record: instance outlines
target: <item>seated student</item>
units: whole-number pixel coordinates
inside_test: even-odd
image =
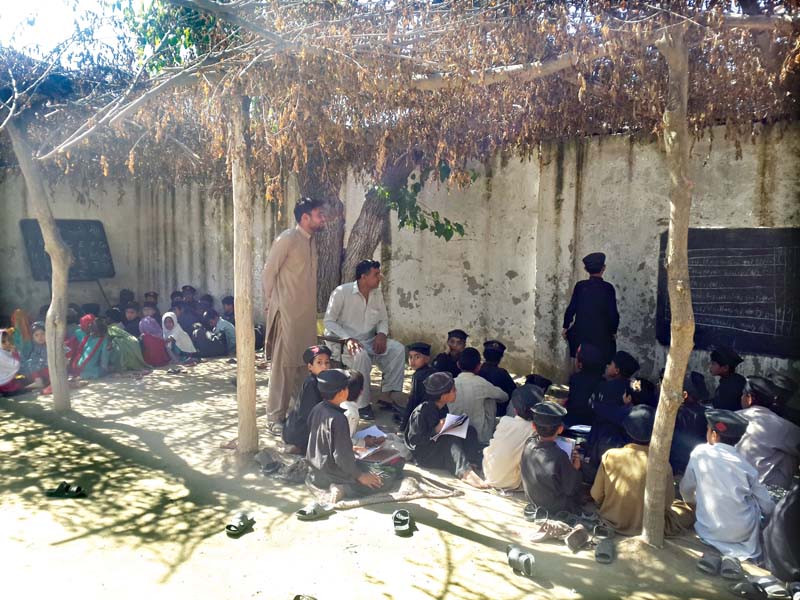
[[[191,308],[196,309],[196,304],[195,297],[197,290],[192,286],[187,284],[181,287],[182,297],[183,301],[187,303]]]
[[[106,321],[102,319],[97,319],[91,313],[82,317],[80,321],[82,331],[87,324],[89,333],[83,336],[70,362],[69,371],[71,375],[85,379],[99,379],[109,372],[110,348]]]
[[[21,392],[24,388],[24,379],[18,377],[20,366],[20,358],[18,353],[13,344],[13,333],[7,329],[0,329],[0,395],[8,395]]]
[[[764,531],[763,540],[766,568],[776,577],[785,582],[795,582],[800,581],[800,538],[797,534],[800,529],[800,482],[795,482],[792,488],[778,503],[769,522]]]
[[[144,361],[149,365],[153,367],[160,367],[169,364],[172,360],[167,347],[167,343],[162,336],[162,330],[158,323],[153,317],[146,316],[141,319],[139,324],[140,330],[140,339]]]
[[[777,391],[768,379],[761,377],[748,377],[741,399],[742,410],[736,413],[748,420],[748,426],[742,438],[736,446],[736,450],[758,471],[759,481],[766,486],[776,486],[786,489],[791,487],[793,477],[797,472],[800,459],[800,428],[780,416],[781,408]]]
[[[235,313],[234,300],[233,296],[224,296],[221,301],[223,310],[222,317],[223,318],[230,323],[235,326]]]
[[[29,389],[36,389],[43,388],[49,384],[49,375],[45,329],[45,323],[38,321],[31,324],[32,339],[32,343],[28,350],[21,358],[20,373],[24,375],[31,383],[26,387]]]
[[[594,420],[594,413],[589,404],[590,398],[603,379],[604,363],[604,357],[598,348],[588,343],[582,343],[577,351],[576,360],[577,371],[571,375],[568,381],[569,391],[566,407],[568,412],[565,418],[565,423],[568,427],[576,424],[592,425]]]
[[[178,323],[185,332],[192,332],[196,323],[200,323],[202,319],[192,307],[191,305],[184,301],[176,301],[172,308]]]
[[[131,302],[125,306],[124,315],[121,324],[122,328],[129,334],[135,337],[139,336],[139,319],[140,321],[139,304],[136,302]]]
[[[528,440],[533,434],[532,422],[533,414],[532,409],[544,399],[543,391],[535,385],[518,387],[512,394],[510,403],[516,413],[514,417],[502,416],[488,447],[484,451],[483,467],[486,483],[495,488],[514,490],[519,488],[522,482],[521,467],[520,465],[523,451]]]
[[[121,314],[117,309],[112,308],[105,312],[108,324],[107,333],[110,343],[109,370],[115,372],[121,372],[127,370],[148,370],[149,366],[144,359],[138,337],[138,326],[139,320],[137,320],[137,336],[129,334],[127,330],[123,328],[120,320]]]
[[[526,389],[528,395],[533,394],[538,396],[541,392],[542,400],[546,391],[553,384],[552,380],[537,374],[528,374],[525,379],[525,383],[517,389]],[[517,414],[512,402],[510,401],[505,416],[511,417],[513,418]]]
[[[317,378],[317,384],[322,401],[313,408],[309,417],[309,436],[306,458],[309,464],[308,480],[313,485],[322,489],[331,489],[333,501],[376,493],[389,485],[393,479],[382,477],[370,467],[361,466],[355,458],[348,422],[340,405],[348,399],[348,373],[339,369],[331,369],[320,372]]]
[[[538,435],[528,440],[522,453],[521,464],[521,477],[526,496],[531,503],[548,511],[551,516],[561,511],[576,512],[580,511],[582,490],[581,460],[575,451],[570,458],[556,443],[556,439],[563,430],[563,419],[568,410],[554,402],[544,401],[535,405],[532,410],[533,429]]]
[[[206,325],[213,333],[224,335],[228,354],[236,356],[236,333],[233,325],[220,317],[216,310],[210,308],[203,313],[203,319]]]
[[[419,465],[428,468],[438,468],[447,470],[469,485],[481,489],[490,487],[474,471],[472,465],[478,465],[481,461],[480,445],[473,427],[469,426],[465,439],[450,435],[442,435],[436,440],[430,439],[441,430],[448,412],[447,405],[453,402],[457,396],[454,380],[450,374],[445,372],[436,372],[427,377],[424,382],[427,400],[421,404],[412,412],[404,437],[407,446]]]
[[[135,301],[135,295],[133,291],[129,289],[125,288],[120,290],[119,295],[119,301],[117,305],[111,308],[117,308],[121,311],[124,311],[126,306],[131,303]]]
[[[623,424],[632,408],[631,404],[632,396],[628,391],[628,379],[611,379],[601,383],[590,399],[590,405],[594,413],[594,422],[586,443],[586,450],[588,461],[584,471],[587,481],[593,481],[603,455],[609,449],[623,447],[627,440]]]
[[[95,303],[86,303],[80,306],[81,316],[90,315],[96,318],[100,315],[100,308],[99,304]]]
[[[698,445],[704,443],[707,426],[705,415],[706,409],[704,403],[708,401],[709,396],[704,377],[701,373],[694,371],[685,375],[683,390],[683,402],[677,413],[670,456],[670,463],[675,472],[681,474],[685,472],[691,452]]]
[[[499,366],[504,354],[506,347],[502,342],[495,340],[489,340],[484,342],[484,347],[483,354],[484,362],[481,366],[478,375],[482,377],[497,387],[505,391],[509,398],[517,387],[507,370]],[[499,415],[505,415],[509,405],[508,401],[498,404],[497,409]]]
[[[435,371],[446,372],[450,373],[455,380],[460,372],[458,365],[458,361],[462,353],[466,346],[466,341],[468,337],[467,333],[460,329],[455,329],[448,332],[447,344],[448,352],[438,354],[432,361],[432,365]]]
[[[800,425],[800,410],[797,409],[792,401],[798,389],[798,385],[796,381],[786,375],[775,372],[769,372],[768,378],[776,389],[777,395],[783,410],[782,416],[797,425]]]
[[[628,387],[628,393],[631,397],[631,406],[646,405],[657,409],[658,401],[658,391],[656,385],[651,381],[645,378],[638,377],[630,379]]]
[[[685,501],[696,506],[696,517],[695,530],[701,540],[717,549],[722,555],[744,560],[761,557],[760,526],[762,514],[768,516],[774,511],[774,505],[767,490],[758,480],[758,472],[734,448],[747,429],[748,421],[739,414],[726,410],[711,409],[706,412],[707,424],[707,443],[699,445],[692,451],[686,471],[680,483],[680,493]]]
[[[508,398],[506,392],[490,383],[478,375],[480,364],[480,355],[475,348],[466,348],[459,359],[459,366],[461,372],[455,379],[455,384],[457,391],[457,397],[450,407],[450,413],[457,415],[467,415],[470,420],[470,425],[475,428],[479,441],[483,446],[488,444],[495,430],[498,404],[506,402]]]
[[[357,399],[363,391],[364,381],[363,374],[355,369],[347,369],[348,379],[348,400],[344,402],[340,405],[345,412],[345,416],[348,422],[351,439],[357,431],[361,419],[358,407],[357,402],[350,398]],[[371,439],[368,435],[366,439]]]
[[[416,342],[407,346],[408,350],[408,361],[409,365],[414,371],[411,382],[411,391],[405,408],[400,427],[401,432],[406,429],[410,416],[416,407],[426,400],[424,384],[425,379],[435,371],[430,365],[430,361],[431,345],[423,342]]]
[[[228,351],[225,335],[220,333],[216,333],[210,330],[201,323],[195,323],[191,335],[192,342],[197,350],[198,356],[202,358],[213,358],[226,356]]]
[[[169,344],[167,348],[175,362],[187,363],[192,361],[197,354],[197,350],[188,334],[183,329],[177,320],[175,313],[171,312],[167,312],[162,317],[162,336]]]
[[[204,294],[199,297],[197,301],[198,313],[203,314],[206,310],[210,310],[214,308],[214,301],[213,297],[209,294]]]
[[[740,410],[741,397],[746,381],[743,376],[735,372],[736,368],[743,360],[733,349],[725,346],[717,346],[711,353],[709,370],[712,376],[719,377],[719,384],[713,395],[712,404],[715,409],[722,409],[732,411]]]
[[[176,302],[183,301],[183,292],[179,290],[174,290],[170,295],[170,306],[175,306]]]
[[[630,380],[640,367],[638,361],[631,355],[627,352],[623,351],[617,351],[608,365],[606,369],[605,377],[607,381],[616,380]]]
[[[286,452],[292,454],[304,454],[308,441],[309,430],[308,419],[312,409],[322,400],[317,385],[317,376],[322,372],[330,369],[331,350],[326,346],[315,345],[306,349],[303,354],[303,360],[307,365],[308,374],[302,384],[299,400],[296,405],[289,412],[282,433],[282,439],[287,446]]]
[[[603,456],[591,492],[592,497],[599,507],[599,515],[619,533],[625,535],[637,535],[641,533],[644,509],[644,499],[649,446],[655,418],[655,409],[650,406],[642,404],[633,408],[623,422],[625,430],[631,442],[622,448],[609,449]],[[672,469],[667,469],[665,473],[666,484],[665,495],[665,507],[669,508],[675,497]]]
[[[15,309],[11,316],[11,323],[13,330],[13,342],[16,349],[23,358],[30,349],[32,344],[32,334],[30,322],[27,313],[22,309]]]
[[[148,291],[144,293],[143,297],[145,302],[151,302],[157,305],[158,301],[159,295],[157,292],[153,291]]]
[[[156,303],[151,301],[145,301],[142,306],[142,317],[152,317],[158,324],[161,320],[161,314],[158,308]]]

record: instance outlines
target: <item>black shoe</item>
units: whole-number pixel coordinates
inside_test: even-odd
[[[375,416],[371,406],[367,406],[358,410],[360,418],[367,421],[375,421]]]

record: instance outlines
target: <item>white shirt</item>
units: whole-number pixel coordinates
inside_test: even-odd
[[[500,419],[489,445],[484,451],[483,460],[483,468],[485,476],[485,481],[493,487],[512,490],[520,487],[522,483],[521,470],[520,464],[523,450],[527,441],[533,434],[532,422],[517,416],[511,417],[505,416]]]
[[[456,398],[454,402],[449,405],[449,413],[457,415],[466,414],[469,418],[469,424],[476,429],[478,440],[483,444],[489,444],[495,429],[495,421],[498,402],[504,402],[508,400],[508,395],[501,389],[495,386],[482,377],[470,372],[462,372],[455,378]]]
[[[720,443],[698,445],[691,453],[685,474],[680,484],[680,493],[687,503],[696,503],[696,516],[695,531],[702,540],[718,549],[722,554],[744,560],[759,557],[761,553],[760,534],[760,517],[762,512],[766,515],[773,513],[774,505],[766,489],[759,481],[756,469],[741,456],[733,446]]]
[[[736,412],[749,421],[746,432],[736,447],[739,452],[758,472],[760,482],[765,485],[775,485],[787,489],[791,487],[793,475],[797,472],[800,455],[800,428],[767,408],[760,406],[752,406]]]
[[[359,290],[356,282],[350,282],[337,287],[331,294],[324,319],[325,333],[343,339],[353,338],[361,342],[369,341],[378,333],[388,334],[388,315],[380,287],[371,291],[368,298],[364,297]]]

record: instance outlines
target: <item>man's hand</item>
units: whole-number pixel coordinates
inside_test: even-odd
[[[363,485],[372,489],[377,489],[382,486],[382,482],[381,478],[377,475],[373,473],[363,473],[358,477],[357,481]]]
[[[373,343],[373,351],[377,354],[383,354],[386,352],[387,344],[387,338],[386,334],[382,333],[378,333],[375,337]]]
[[[349,338],[346,342],[346,347],[349,353],[353,355],[357,352],[362,349],[361,343],[357,340],[353,338]]]
[[[437,425],[434,430],[436,432],[434,433],[439,433],[442,429],[445,423],[445,419],[440,419],[439,423]]]

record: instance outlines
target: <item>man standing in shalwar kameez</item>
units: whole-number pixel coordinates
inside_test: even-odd
[[[286,230],[276,238],[269,253],[262,275],[263,296],[266,304],[266,332],[267,348],[272,348],[272,358],[268,397],[268,433],[280,437],[293,394],[297,392],[306,368],[303,361],[303,353],[306,348],[316,343],[317,251],[313,234],[325,228],[325,218],[322,210],[323,202],[303,197],[295,206],[294,215],[297,222],[296,227]]]

